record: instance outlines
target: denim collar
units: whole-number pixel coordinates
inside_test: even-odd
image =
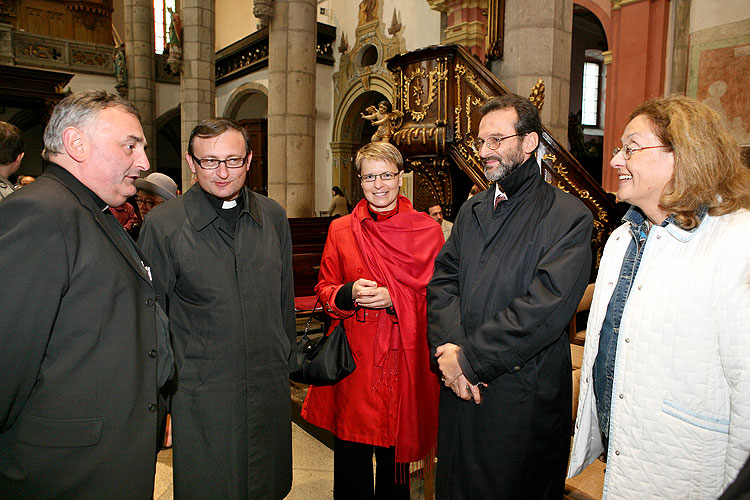
[[[676,222],[674,214],[670,214],[658,227],[664,227],[668,234],[672,235],[677,240],[683,242],[689,241],[703,226],[703,222],[707,215],[708,209],[706,206],[701,206],[698,211],[697,215],[701,223],[696,227],[692,229],[684,229]],[[631,231],[635,234],[639,233],[641,228],[645,226],[647,220],[641,209],[632,204],[631,207],[621,220],[630,224]]]

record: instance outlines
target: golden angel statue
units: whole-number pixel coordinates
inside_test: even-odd
[[[373,125],[378,127],[375,133],[371,138],[371,142],[380,142],[378,141],[390,142],[390,139],[393,135],[394,131],[400,129],[403,119],[403,113],[397,110],[389,112],[390,104],[385,100],[378,103],[377,108],[372,105],[366,108],[365,112],[361,113],[362,118],[371,121]]]

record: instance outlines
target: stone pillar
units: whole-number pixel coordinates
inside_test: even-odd
[[[183,193],[190,187],[192,174],[184,158],[184,154],[187,150],[189,136],[195,125],[202,120],[215,117],[215,0],[182,0],[181,15],[183,27],[183,62],[180,82],[181,106],[182,184]]]
[[[269,70],[268,121],[268,189],[269,197],[279,202],[286,210],[289,217],[308,217],[314,214],[314,174],[315,164],[314,147],[316,99],[315,100],[316,42],[316,0],[275,0],[273,17],[269,26]]]
[[[148,145],[147,153],[152,169],[156,164],[156,140],[154,126],[155,115],[154,62],[155,55],[154,42],[154,27],[153,4],[150,0],[124,0],[126,62],[128,73],[128,98],[137,106],[143,118],[142,125]]]
[[[522,96],[528,96],[532,88],[540,78],[544,80],[546,90],[543,110],[541,116],[543,123],[557,140],[563,145],[567,144],[567,135],[569,104],[573,0],[505,0],[505,32],[504,55],[502,60],[493,61],[491,69],[508,89]]]

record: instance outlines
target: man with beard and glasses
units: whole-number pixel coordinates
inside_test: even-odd
[[[428,337],[443,379],[439,410],[438,459],[436,494],[438,499],[514,498],[562,499],[570,438],[572,388],[570,351],[566,328],[587,285],[591,261],[590,240],[593,223],[591,212],[577,199],[543,181],[535,155],[542,129],[537,109],[528,99],[509,94],[489,100],[482,108],[478,136],[474,146],[484,166],[485,177],[496,184],[473,197],[461,206],[450,237],[436,259],[434,274],[427,290],[428,312]]]

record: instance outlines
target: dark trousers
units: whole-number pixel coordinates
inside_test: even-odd
[[[334,437],[334,500],[409,500],[410,496],[408,469],[408,464],[395,464],[395,447],[387,448],[342,440]],[[376,460],[376,474],[373,482],[373,465],[372,460],[373,452]]]

